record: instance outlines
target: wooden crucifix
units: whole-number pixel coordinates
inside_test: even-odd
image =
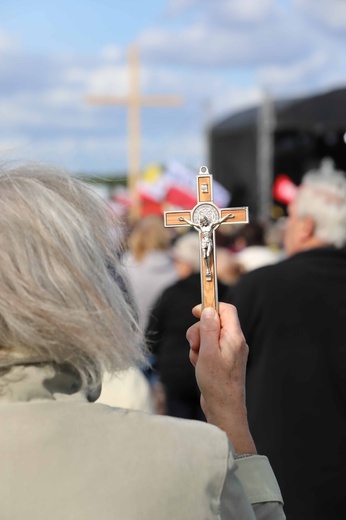
[[[128,58],[129,72],[129,94],[126,96],[110,96],[88,95],[87,100],[90,104],[99,105],[124,105],[128,107],[128,173],[128,190],[135,201],[136,196],[136,185],[140,174],[141,158],[141,109],[143,106],[152,107],[176,107],[182,105],[182,98],[175,95],[142,95],[140,91],[139,65],[139,53],[137,47],[133,46],[129,48]]]
[[[191,210],[177,210],[164,212],[164,227],[190,226],[199,232],[200,252],[201,289],[202,301],[202,307],[209,307],[218,308],[217,280],[215,242],[215,231],[220,225],[227,224],[244,224],[248,222],[248,207],[226,208],[219,209],[213,202],[213,195],[212,176],[209,172],[207,166],[202,166],[199,173],[196,177],[197,181],[197,205]]]

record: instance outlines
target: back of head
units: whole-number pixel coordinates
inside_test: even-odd
[[[170,240],[168,231],[164,226],[162,217],[155,215],[149,215],[140,219],[135,225],[130,234],[129,241],[129,247],[134,256],[137,261],[141,261],[146,254],[150,251],[167,250],[170,246]]]
[[[0,368],[4,369],[16,364],[47,363],[68,364],[78,372],[84,383],[97,384],[103,370],[112,371],[125,368],[143,359],[143,355],[138,346],[135,312],[130,301],[130,294],[126,288],[126,277],[117,255],[120,245],[121,227],[113,219],[104,202],[93,193],[88,186],[64,173],[51,168],[39,166],[23,166],[8,170],[0,169]]]
[[[200,249],[199,238],[198,234],[194,231],[189,231],[177,239],[172,250],[173,256],[175,260],[187,264],[191,267],[191,272],[198,272],[200,268]]]
[[[335,170],[331,160],[325,159],[322,163],[320,169],[307,172],[304,176],[300,188],[298,189],[295,201],[297,216],[302,217],[309,216],[313,218],[314,222],[314,233],[317,239],[324,243],[333,245],[340,248],[346,244],[346,176],[344,172]]]

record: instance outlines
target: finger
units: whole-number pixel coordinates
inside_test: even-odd
[[[221,321],[222,324],[226,324],[231,320],[232,325],[232,329],[233,329],[235,333],[242,333],[240,324],[236,307],[230,304],[229,304],[221,302],[219,304],[219,313]]]
[[[200,304],[198,305],[197,305],[192,309],[192,313],[195,317],[199,319],[201,315],[202,309],[202,305]]]
[[[220,303],[219,307],[219,311],[221,324],[221,338],[225,333],[230,339],[237,340],[243,340],[244,336],[240,324],[236,307],[230,304]]]
[[[247,357],[248,352],[248,348],[241,328],[236,308],[230,304],[220,303],[219,308],[221,326],[220,339],[220,350],[225,357],[232,356],[237,352],[242,352],[242,355]]]
[[[198,360],[198,352],[196,352],[191,349],[190,348],[189,357],[190,361],[195,368]]]
[[[198,352],[200,347],[200,323],[198,322],[194,324],[187,330],[186,337],[188,342],[189,342],[191,350]]]

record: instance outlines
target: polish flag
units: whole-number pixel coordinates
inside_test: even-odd
[[[165,201],[178,209],[192,209],[197,203],[196,172],[180,163],[176,161],[172,161],[168,164],[164,174],[168,187]],[[230,193],[219,183],[213,179],[213,192],[214,202],[217,206],[222,207],[226,206],[229,202],[231,197]]]

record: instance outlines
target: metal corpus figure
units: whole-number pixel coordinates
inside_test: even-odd
[[[199,219],[199,224],[189,220],[182,216],[178,217],[180,221],[184,221],[195,229],[200,232],[201,238],[201,250],[202,252],[206,270],[206,279],[211,282],[210,257],[212,253],[213,249],[213,233],[226,219],[230,218],[234,218],[234,214],[230,213],[225,216],[215,221],[211,221],[206,215],[201,215]]]

